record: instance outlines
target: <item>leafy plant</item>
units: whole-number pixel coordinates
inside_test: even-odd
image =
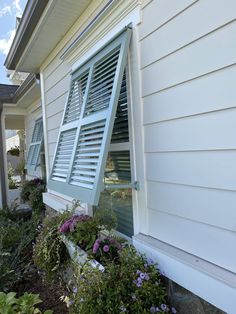
[[[66,234],[67,238],[73,242],[78,245],[83,249],[87,251],[91,250],[95,241],[98,237],[100,232],[103,230],[111,230],[116,224],[116,219],[114,215],[107,211],[99,211],[92,217],[82,214],[78,215],[74,215],[62,223],[59,229],[60,232]]]
[[[8,291],[16,284],[22,279],[25,269],[31,264],[32,248],[32,242],[35,238],[37,233],[37,227],[39,223],[39,217],[36,215],[30,219],[25,221],[19,218],[13,211],[9,209],[0,210],[0,291]]]
[[[40,308],[34,307],[38,304],[42,302],[40,299],[38,294],[24,293],[24,295],[18,298],[16,298],[16,293],[12,292],[10,292],[7,294],[0,292],[0,314],[15,314],[13,313],[20,314],[38,314],[42,313],[39,309]],[[50,314],[54,313],[50,310],[48,310],[43,313],[45,314]]]
[[[17,182],[14,178],[13,180],[13,177],[15,173],[15,172],[10,163],[8,165],[8,183],[9,189],[14,189],[18,188]]]
[[[45,181],[40,178],[36,178],[32,180],[26,180],[22,186],[21,195],[21,199],[25,202],[29,201],[30,200],[30,196],[33,190],[35,190],[37,187],[42,186],[42,189],[45,190]]]
[[[45,272],[48,278],[51,279],[61,270],[69,259],[69,256],[65,245],[62,240],[58,229],[62,222],[69,215],[67,211],[63,214],[50,218],[45,219],[39,235],[37,239],[36,244],[34,250],[34,260],[36,265]]]
[[[92,252],[91,256],[99,262],[105,265],[109,262],[114,261],[112,262],[118,263],[119,261],[119,252],[123,247],[122,248],[122,243],[124,243],[124,240],[120,239],[119,240],[115,238],[110,236],[103,239],[97,239],[94,243]]]
[[[10,154],[10,155],[19,157],[20,153],[20,149],[19,146],[14,146],[16,147],[11,147],[11,149],[6,152]]]
[[[166,292],[161,280],[161,276],[156,265],[151,260],[147,260],[144,256],[138,254],[132,246],[128,246],[119,252],[119,263],[107,263],[104,273],[88,265],[84,266],[81,272],[76,273],[77,291],[72,296],[73,305],[71,313],[92,314],[101,314],[105,313],[109,314],[128,313],[142,314],[149,313],[164,313],[169,312],[176,313],[175,309],[166,304]]]

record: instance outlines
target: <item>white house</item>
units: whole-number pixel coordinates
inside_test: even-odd
[[[5,63],[7,69],[31,73],[40,74],[41,93],[27,105],[15,103],[14,108],[24,113],[27,139],[28,171],[31,176],[40,175],[39,158],[44,143],[46,171],[48,189],[44,196],[44,203],[55,210],[62,210],[75,199],[80,199],[82,207],[92,214],[93,207],[111,207],[118,215],[119,231],[133,240],[134,245],[157,260],[167,277],[227,313],[236,313],[236,150],[236,90],[234,85],[236,77],[236,21],[236,2],[232,0],[92,0],[47,0],[43,1],[29,0]],[[7,104],[3,104],[3,110],[7,110]]]

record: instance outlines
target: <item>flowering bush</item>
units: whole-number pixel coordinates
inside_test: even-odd
[[[110,214],[108,215],[106,211],[102,211],[98,213],[100,214],[96,214],[92,217],[84,214],[74,215],[62,223],[63,224],[59,227],[59,231],[67,236],[67,238],[73,242],[81,248],[87,251],[92,250],[93,245],[95,241],[98,237],[100,231],[105,230],[111,230],[115,225],[116,221],[114,215]],[[107,217],[110,215],[110,218]],[[104,213],[104,215],[100,213]]]
[[[108,237],[103,239],[97,239],[94,243],[92,253],[93,258],[102,263],[102,264],[106,264],[110,261],[119,262],[119,251],[122,249],[121,240],[118,241],[118,240],[112,237]]]
[[[91,314],[101,314],[105,313],[109,314],[132,313],[138,314],[153,313],[176,313],[175,309],[166,303],[166,292],[161,280],[161,276],[156,264],[142,256],[138,254],[132,246],[129,246],[119,251],[119,263],[107,263],[104,273],[95,268],[95,269],[88,266],[84,266],[83,270],[77,275],[76,280],[78,289],[73,295],[74,297],[72,309],[72,313]],[[98,244],[100,248],[101,243]]]

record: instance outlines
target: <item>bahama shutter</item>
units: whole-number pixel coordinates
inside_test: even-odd
[[[27,167],[28,171],[34,171],[38,165],[39,161],[40,151],[42,143],[43,137],[43,122],[41,117],[40,119],[36,120],[32,136],[31,142],[27,159]]]
[[[131,29],[127,28],[124,32],[107,45],[76,71],[72,75],[71,85],[68,99],[61,128],[58,142],[48,186],[51,189],[79,200],[90,204],[97,205],[100,193],[103,188],[103,180],[105,165],[115,119],[117,106],[119,100],[127,57],[129,43],[131,35]]]

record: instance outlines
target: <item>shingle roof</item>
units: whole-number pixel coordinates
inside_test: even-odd
[[[0,101],[3,100],[9,100],[13,98],[15,94],[15,93],[19,86],[18,85],[14,85],[0,84]]]

